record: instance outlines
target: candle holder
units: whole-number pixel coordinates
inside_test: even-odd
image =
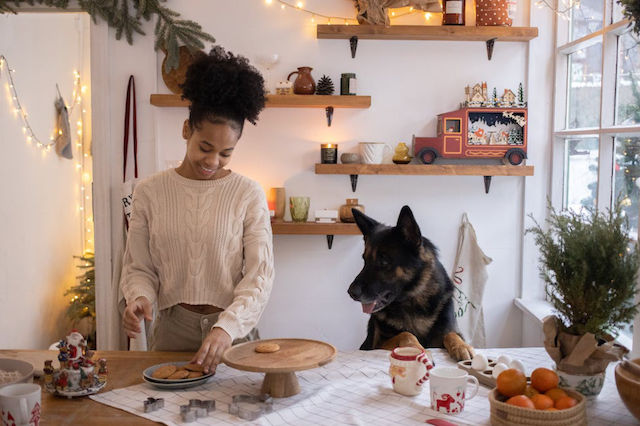
[[[286,199],[285,194],[285,188],[279,187],[271,187],[269,191],[267,198],[269,210],[273,212],[272,217],[273,220],[279,221],[283,220],[285,212]]]
[[[327,144],[321,144],[321,164],[337,164],[338,152],[338,145],[329,143]]]

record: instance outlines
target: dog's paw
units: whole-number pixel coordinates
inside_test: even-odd
[[[462,340],[460,343],[451,347],[448,352],[449,352],[450,356],[458,361],[468,360],[472,359],[475,355],[473,347]]]
[[[444,345],[448,352],[450,356],[458,361],[467,360],[472,359],[475,353],[473,347],[465,342],[456,332],[451,332],[444,336]]]
[[[386,341],[380,346],[381,349],[392,350],[398,347],[413,347],[423,350],[423,346],[419,343],[418,339],[412,334],[408,332],[403,332]]]

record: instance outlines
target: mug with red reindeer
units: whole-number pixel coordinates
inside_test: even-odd
[[[390,363],[389,374],[391,377],[394,391],[400,394],[408,396],[414,396],[420,394],[423,383],[429,379],[429,372],[433,367],[433,363],[428,357],[424,350],[413,347],[398,347],[393,350],[390,355]]]
[[[479,386],[478,380],[474,377],[467,374],[467,372],[458,368],[441,367],[431,370],[430,374],[431,408],[436,411],[448,414],[456,414],[462,412],[465,404],[465,400],[473,398],[477,394]],[[473,385],[471,391],[467,394],[467,386],[470,381]]]

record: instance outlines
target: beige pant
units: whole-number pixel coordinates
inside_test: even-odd
[[[150,338],[150,350],[155,351],[177,351],[196,352],[200,347],[202,342],[218,319],[219,313],[205,315],[190,311],[177,304],[167,309],[161,311],[154,323]],[[236,344],[259,339],[258,331],[254,327],[246,337],[235,339],[232,344]]]

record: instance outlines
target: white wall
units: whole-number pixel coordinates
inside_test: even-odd
[[[10,106],[5,72],[1,75],[2,97],[0,101],[0,150],[3,159],[0,183],[0,193],[3,201],[0,205],[0,348],[46,348],[69,329],[64,315],[69,300],[62,295],[74,282],[78,271],[72,256],[82,254],[79,176],[74,162],[57,156],[53,150],[45,154],[33,144],[27,144],[22,131],[22,122]],[[57,83],[67,103],[71,103],[74,79],[73,70],[83,71],[82,42],[88,22],[85,16],[70,14],[0,15],[0,54],[4,54],[15,72],[14,76],[19,95],[35,133],[42,140],[47,142],[55,125],[54,103]]]
[[[327,141],[338,142],[340,152],[355,151],[358,141],[410,142],[411,135],[435,136],[436,114],[456,109],[464,94],[464,85],[486,80],[490,89],[516,88],[526,78],[530,68],[540,68],[547,79],[547,47],[535,51],[535,60],[528,60],[526,43],[496,43],[492,61],[487,60],[484,42],[469,42],[360,40],[355,60],[350,55],[347,40],[317,40],[309,15],[252,0],[170,2],[166,5],[197,21],[226,48],[253,61],[261,53],[279,53],[282,61],[271,71],[272,81],[281,80],[298,66],[311,65],[316,80],[327,73],[338,87],[341,72],[356,72],[359,94],[372,95],[372,108],[361,110],[336,109],[332,126],[327,128],[323,109],[265,109],[257,126],[248,125],[230,165],[233,170],[258,180],[264,187],[285,186],[288,195],[311,195],[311,210],[338,207],[348,197],[357,197],[372,217],[393,224],[402,205],[410,204],[424,234],[440,248],[442,264],[450,271],[455,253],[459,222],[463,212],[467,212],[476,230],[481,247],[492,259],[484,303],[489,346],[519,346],[522,342],[522,315],[511,301],[522,294],[522,236],[526,206],[524,196],[526,177],[495,177],[489,194],[484,193],[482,177],[428,176],[360,176],[356,194],[351,193],[348,175],[315,175],[312,168],[319,159],[319,144]],[[355,349],[363,340],[368,317],[361,312],[360,305],[350,300],[345,290],[362,266],[362,238],[355,236],[336,236],[332,250],[327,250],[324,236],[274,236],[276,279],[272,297],[259,326],[263,337],[304,337],[325,339],[341,349]],[[187,115],[187,109],[150,107],[148,100],[150,93],[167,93],[159,72],[163,55],[152,52],[153,39],[137,37],[134,47],[109,39],[109,56],[118,59],[111,62],[111,128],[113,201],[118,199],[117,188],[121,174],[121,135],[126,79],[131,72],[137,78],[141,166],[143,176],[165,167],[168,161],[183,159],[184,143],[180,135],[181,124]],[[527,91],[531,108],[530,149],[537,174],[545,171],[546,154],[536,154],[547,142],[549,86],[534,83],[535,90]],[[354,16],[352,2],[341,0],[307,0],[306,6],[324,14]],[[115,242],[119,238],[121,211],[114,201],[111,214]],[[521,2],[515,25],[528,25],[528,6]],[[547,193],[543,177],[535,186],[527,184],[527,193]],[[552,28],[540,28],[541,35],[550,33]],[[151,23],[145,29],[152,35]]]

